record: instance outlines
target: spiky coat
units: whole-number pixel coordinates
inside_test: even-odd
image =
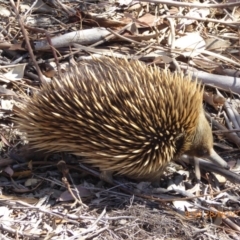
[[[43,85],[37,94],[32,97],[28,97],[21,109],[18,109],[15,121],[20,130],[27,133],[27,138],[34,148],[55,152],[68,152],[85,157],[82,160],[104,171],[112,171],[136,178],[142,178],[156,175],[163,170],[169,162],[190,149],[195,138],[196,130],[203,115],[202,102],[203,91],[197,83],[178,73],[173,74],[168,71],[163,71],[155,66],[149,67],[139,61],[132,61],[104,58],[87,61],[73,68],[68,72],[55,79],[50,83]]]

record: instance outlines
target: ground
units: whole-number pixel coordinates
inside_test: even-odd
[[[239,40],[238,31],[240,3],[231,2],[214,4],[209,8],[207,2],[170,2],[158,3],[119,1],[94,1],[90,2],[72,1],[15,1],[1,0],[0,5],[0,73],[1,109],[0,212],[0,239],[196,239],[239,239],[240,232],[239,211],[239,156],[240,136],[238,131],[240,123],[239,110]],[[69,63],[74,64],[92,56],[98,57],[100,55],[138,59],[148,64],[155,64],[161,68],[167,67],[172,70],[188,71],[193,77],[197,75],[205,85],[204,106],[212,126],[214,135],[215,149],[228,163],[232,170],[222,170],[215,166],[201,163],[201,181],[197,183],[194,165],[182,160],[179,164],[172,163],[164,172],[160,186],[156,187],[147,182],[137,181],[114,175],[114,185],[101,181],[97,170],[81,165],[81,159],[75,156],[63,153],[48,154],[30,149],[23,134],[13,122],[14,109],[19,106],[19,100],[26,94],[30,95],[41,86],[42,82],[48,81],[59,72],[65,72]]]

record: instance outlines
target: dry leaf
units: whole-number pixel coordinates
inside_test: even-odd
[[[38,179],[30,178],[26,180],[24,186],[29,187],[35,186],[41,181]]]
[[[149,13],[147,13],[141,17],[137,20],[137,26],[140,27],[138,26],[151,27],[156,26],[158,21],[160,21],[156,18],[157,17]]]
[[[24,71],[26,66],[25,62],[24,64],[20,64],[16,65],[13,67],[11,67],[11,70],[7,73],[3,75],[9,80],[13,81],[20,80],[22,79],[24,75]]]
[[[204,18],[210,14],[210,10],[207,8],[200,8],[198,9],[194,8],[196,9],[191,9],[185,16],[190,18],[188,19],[189,18],[184,18],[179,21],[181,22],[177,25],[176,29],[177,27],[178,30],[183,28],[197,21],[198,20],[193,19],[190,19],[191,17],[196,18]]]
[[[15,172],[13,175],[13,177],[22,178],[28,177],[32,175],[32,171],[30,170],[24,170],[26,171]]]
[[[199,52],[195,51],[195,49],[197,50],[199,49],[204,50],[205,48],[205,42],[198,32],[193,32],[195,33],[189,33],[186,35],[177,39],[175,42],[175,47],[179,49],[181,49],[181,51],[184,56],[193,57],[194,57],[200,54]]]
[[[216,94],[214,94],[211,92],[206,92],[205,90],[203,97],[204,101],[208,103],[209,105],[213,106],[216,110],[225,103],[226,99],[223,97]]]
[[[1,5],[0,6],[0,17],[6,17],[6,18],[10,17],[11,13],[5,6]]]
[[[87,189],[81,185],[80,185],[76,186],[76,187],[78,191],[78,194],[77,194],[75,190],[73,188],[72,191],[74,193],[75,197],[78,197],[78,195],[82,198],[83,197],[88,197],[92,195],[92,193]],[[69,191],[67,190],[68,191],[64,191],[59,198],[58,201],[69,201],[74,200],[74,199]]]
[[[173,201],[173,204],[175,207],[177,209],[184,212],[187,210],[188,212],[192,212],[196,210],[196,209],[193,208],[194,205],[190,202],[188,201]]]
[[[205,39],[206,43],[206,48],[208,51],[221,52],[225,51],[225,50],[231,46],[231,44],[229,40],[222,39],[216,38],[212,38],[214,37]]]
[[[8,166],[9,167],[6,167],[3,171],[8,174],[8,176],[12,177],[14,173],[14,172],[12,168]]]
[[[118,0],[115,2],[119,4],[119,6],[127,6],[133,1],[131,0]]]

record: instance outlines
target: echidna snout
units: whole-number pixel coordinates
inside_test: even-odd
[[[185,152],[187,155],[199,157],[205,157],[210,156],[211,150],[213,147],[213,141],[212,132],[208,122],[207,121],[205,116],[203,110],[202,110],[199,116],[199,119],[197,124],[196,129],[192,136],[191,143],[188,150]]]
[[[227,163],[214,151],[213,146],[213,138],[211,129],[207,120],[204,114],[203,110],[200,114],[198,123],[194,134],[193,135],[192,142],[189,150],[184,153],[187,154],[191,156],[207,158],[213,162],[224,168],[228,169],[229,167]]]

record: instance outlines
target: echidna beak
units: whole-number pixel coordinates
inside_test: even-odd
[[[214,163],[215,163],[222,167],[226,169],[229,169],[230,168],[225,160],[223,159],[212,149],[210,155],[209,157],[208,155],[208,159]]]

